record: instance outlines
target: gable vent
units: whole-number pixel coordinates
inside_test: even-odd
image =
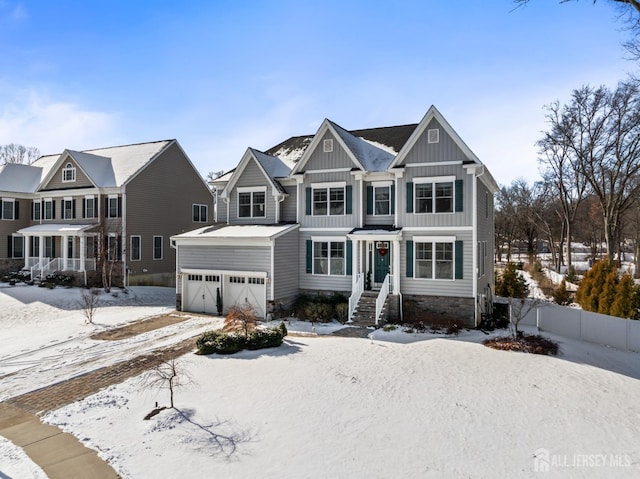
[[[333,150],[333,139],[327,139],[323,140],[323,150],[325,153],[334,151]]]
[[[428,143],[439,143],[439,129],[429,129],[427,135],[428,139]]]

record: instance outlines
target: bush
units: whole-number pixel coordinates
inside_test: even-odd
[[[273,328],[269,329],[257,329],[250,332],[246,340],[246,349],[255,350],[280,346],[283,341],[282,331],[278,328]]]
[[[288,331],[284,322],[280,322],[282,323],[279,326],[279,328],[281,332],[283,338],[287,336],[288,335]]]
[[[234,333],[228,333],[218,330],[205,332],[196,340],[197,354],[201,355],[214,354],[233,354],[244,349],[255,350],[280,346],[287,332],[283,322],[279,327],[267,329],[256,329],[249,332],[247,336]]]
[[[572,300],[572,296],[571,292],[566,289],[566,282],[564,278],[560,285],[554,290],[553,294],[553,298],[556,304],[564,306],[571,304]]]
[[[335,306],[335,309],[337,318],[340,323],[345,324],[348,319],[349,309],[349,304],[347,303],[340,303]]]
[[[495,289],[496,295],[504,297],[521,298],[527,298],[529,291],[526,281],[518,272],[519,268],[515,263],[508,263],[506,266],[504,271],[498,276],[497,276]]]
[[[292,312],[297,318],[323,322],[327,322],[334,318],[340,319],[342,313],[340,312],[341,304],[346,303],[346,307],[348,312],[348,300],[343,294],[337,293],[332,295],[317,295],[301,294],[297,297],[292,306]]]

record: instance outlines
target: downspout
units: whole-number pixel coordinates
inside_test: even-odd
[[[281,209],[281,205],[285,198],[285,196],[281,194],[276,196],[276,223],[280,223]]]
[[[478,266],[478,250],[477,246],[478,240],[478,234],[477,230],[478,226],[477,215],[477,184],[478,180],[477,169],[473,169],[472,196],[472,262],[474,274],[472,280],[473,285],[472,290],[474,305],[474,324],[477,328],[479,323],[478,318],[478,273],[479,275]]]
[[[128,272],[127,263],[127,251],[126,244],[127,246],[126,233],[126,186],[122,186],[122,216],[121,220],[122,226],[122,232],[121,239],[123,270],[123,284],[126,289],[129,285],[128,277],[127,270]]]

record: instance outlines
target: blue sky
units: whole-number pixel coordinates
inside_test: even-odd
[[[249,146],[263,151],[291,136],[314,133],[326,117],[349,130],[418,122],[433,103],[502,185],[520,176],[532,181],[539,179],[535,142],[545,127],[543,106],[556,100],[567,101],[572,90],[585,84],[613,86],[636,66],[625,59],[620,44],[626,37],[613,6],[607,2],[582,1],[559,5],[555,0],[533,0],[527,7],[515,9],[511,0],[322,1],[166,1],[0,0],[0,144],[18,143],[39,148],[43,154],[165,139],[176,137],[200,173],[233,168]]]

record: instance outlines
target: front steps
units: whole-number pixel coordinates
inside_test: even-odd
[[[376,325],[375,310],[376,312],[376,302],[379,292],[377,291],[364,291],[361,296],[359,301],[355,309],[353,317],[349,323],[351,325],[365,327],[371,327]],[[390,294],[385,301],[383,306],[378,325],[384,324],[387,313]]]

